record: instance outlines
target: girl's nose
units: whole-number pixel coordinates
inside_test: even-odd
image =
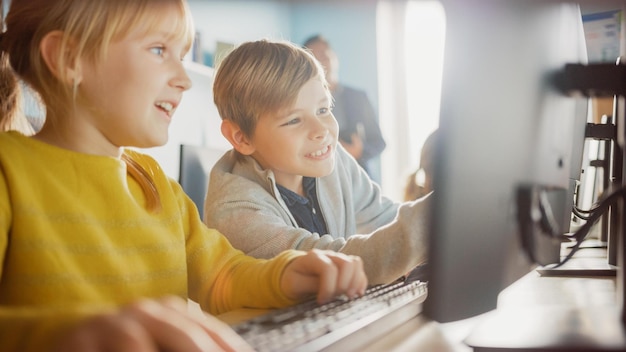
[[[192,87],[192,82],[188,75],[182,62],[179,62],[179,66],[178,71],[174,78],[171,80],[170,84],[175,87],[182,89],[184,91],[188,90]]]

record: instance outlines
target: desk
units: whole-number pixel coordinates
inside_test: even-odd
[[[465,341],[477,351],[517,350],[532,351],[568,351],[574,349],[589,351],[626,351],[626,331],[621,321],[616,294],[616,278],[612,276],[597,276],[577,277],[541,276],[534,270],[501,292],[498,301],[498,308],[487,315],[473,330],[471,334]],[[586,268],[591,267],[606,268],[606,258],[582,255],[572,260],[570,266]]]
[[[533,270],[504,290],[499,296],[497,309],[483,315],[457,322],[442,324],[428,320],[425,316],[419,315],[409,320],[398,328],[381,336],[373,329],[365,328],[327,349],[329,351],[418,351],[466,352],[472,350],[466,343],[474,347],[475,351],[493,351],[505,349],[532,351],[569,350],[586,346],[601,350],[626,350],[626,332],[619,319],[620,313],[617,308],[615,277],[543,277]],[[218,317],[231,325],[267,312],[263,310],[243,309],[224,314]],[[603,267],[606,259],[593,256],[573,259],[570,265]]]

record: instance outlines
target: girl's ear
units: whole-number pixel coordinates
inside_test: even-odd
[[[228,140],[235,150],[244,155],[250,155],[254,153],[255,149],[254,145],[250,142],[249,138],[245,135],[238,125],[229,120],[223,120],[221,126],[221,131],[223,136]]]
[[[40,49],[42,57],[48,68],[56,78],[70,85],[78,85],[82,79],[80,66],[74,55],[72,42],[68,41],[65,47],[62,46],[64,35],[63,31],[55,30],[45,35],[40,44]]]

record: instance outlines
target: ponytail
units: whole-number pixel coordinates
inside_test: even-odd
[[[0,131],[12,130],[17,119],[16,117],[20,115],[20,109],[22,101],[21,91],[16,77],[9,64],[8,54],[1,50],[0,55]]]
[[[127,164],[127,171],[140,185],[146,195],[148,211],[157,212],[161,209],[161,203],[159,193],[154,181],[147,171],[138,163],[126,154],[122,154],[122,160]]]

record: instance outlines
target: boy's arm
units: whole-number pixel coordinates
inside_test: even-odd
[[[422,201],[399,204],[392,201],[382,195],[380,189],[352,159],[346,156],[345,152],[338,150],[337,174],[343,190],[349,193],[349,197],[345,197],[344,202],[351,202],[346,208],[354,210],[354,216],[359,234],[350,236],[340,251],[347,254],[359,255],[363,258],[365,269],[371,284],[388,283],[404,275],[416,266],[426,261],[429,215],[432,205],[432,197],[423,199]],[[332,199],[333,194],[327,194],[333,204],[340,200]]]
[[[222,232],[226,234],[233,245],[254,256],[269,258],[287,248],[309,249],[314,247],[332,249],[346,254],[357,255],[363,258],[365,271],[370,284],[386,283],[400,277],[417,265],[425,261],[427,237],[427,213],[430,201],[428,197],[421,200],[422,201],[403,204],[399,209],[397,217],[388,225],[381,227],[366,235],[352,235],[346,240],[342,238],[334,239],[329,235],[322,236],[293,226],[277,215],[252,203],[232,207],[224,203],[217,212],[222,216],[219,227]]]
[[[349,237],[345,245],[341,249],[342,253],[362,256],[365,271],[371,284],[388,283],[404,275],[418,265],[426,262],[428,241],[429,219],[432,203],[432,194],[415,201],[402,204],[398,211],[397,217],[390,223],[366,235],[356,235]]]
[[[258,202],[240,200],[236,201],[221,202],[207,209],[205,213],[205,221],[209,227],[216,229],[225,235],[233,246],[254,257],[268,259],[287,249],[309,250],[314,248],[321,249],[339,250],[345,243],[345,238],[334,238],[329,235],[320,235],[298,227],[292,224],[286,212],[280,208],[279,204],[273,198]]]
[[[390,282],[411,270],[413,264],[420,264],[424,259],[420,251],[425,252],[425,232],[404,224],[408,222],[422,224],[419,215],[403,215],[398,223],[394,220],[398,211],[398,205],[381,196],[379,191],[348,154],[340,147],[339,154],[341,172],[346,174],[328,182],[335,182],[320,200],[330,202],[331,215],[325,213],[330,229],[347,229],[342,233],[319,235],[298,227],[279,203],[266,189],[256,183],[229,173],[230,168],[215,169],[211,176],[211,184],[205,203],[205,222],[225,235],[233,246],[250,255],[261,258],[271,258],[286,249],[308,250],[314,248],[329,249],[363,257],[367,277],[372,284]],[[356,189],[354,193],[343,196],[344,192],[334,191],[338,187]],[[332,207],[345,202],[350,202],[340,207],[351,213],[342,213],[339,208]],[[398,258],[391,258],[395,253],[412,251]],[[392,223],[392,229],[384,229]],[[357,226],[360,233],[365,235],[357,235]]]

